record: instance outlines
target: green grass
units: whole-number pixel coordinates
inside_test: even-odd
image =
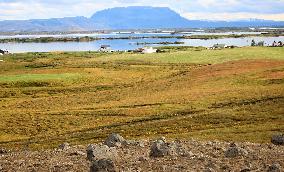
[[[117,54],[111,55],[106,57],[104,56],[97,58],[98,61],[124,61],[131,62],[133,61],[155,63],[201,63],[205,64],[209,63],[214,64],[219,63],[236,60],[253,59],[269,59],[282,60],[284,57],[283,48],[256,47],[247,47],[245,48],[238,48],[218,50],[206,50],[198,48],[192,48],[188,51],[187,49],[180,51],[173,51],[166,54],[162,53],[156,54]]]
[[[87,78],[77,73],[62,73],[60,74],[26,74],[10,75],[2,76],[0,74],[0,86],[6,88],[12,87],[17,88],[24,87],[28,88],[29,87],[50,87],[67,85],[72,83],[73,82],[77,82],[85,78]]]
[[[81,75],[80,74],[68,73],[64,73],[62,74],[30,74],[12,75],[5,75],[7,76],[0,75],[0,82],[12,82],[27,81],[25,82],[32,81],[40,81],[57,80],[71,80],[76,79],[81,77]]]
[[[154,138],[162,135],[167,137],[184,139],[193,138],[207,140],[244,141],[267,143],[274,133],[283,132],[284,115],[284,48],[250,47],[220,50],[207,50],[202,48],[182,47],[181,49],[171,48],[164,48],[168,52],[155,54],[112,53],[80,52],[66,53],[62,52],[50,53],[36,53],[16,54],[5,56],[5,62],[0,64],[0,115],[1,119],[0,128],[0,146],[21,149],[27,147],[34,149],[52,148],[63,142],[69,142],[73,144],[87,144],[103,140],[110,133],[117,132],[128,138]]]

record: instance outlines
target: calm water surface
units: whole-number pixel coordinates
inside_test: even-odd
[[[112,38],[127,37],[131,36],[135,37],[152,36],[169,36],[172,34],[170,33],[138,33],[140,32],[132,33],[122,34],[114,32],[113,33],[103,34],[96,33],[86,34],[64,34],[44,35],[38,35],[40,34],[34,35],[0,35],[0,39],[19,38],[32,38],[49,37],[62,38],[83,37],[87,36],[89,37],[108,38]],[[216,33],[196,32],[184,32],[180,33],[174,34],[174,36],[193,35],[227,35],[234,34],[238,35],[245,34],[253,34],[258,35],[256,34],[260,34],[263,32],[230,32]]]
[[[6,49],[13,53],[32,52],[40,52],[63,51],[95,51],[99,49],[101,45],[110,45],[113,50],[132,50],[146,46],[144,45],[137,45],[137,43],[145,43],[143,42],[152,43],[148,46],[164,46],[154,43],[163,42],[173,42],[177,41],[179,42],[183,42],[186,44],[173,45],[176,46],[200,46],[209,47],[217,43],[222,44],[240,46],[249,46],[253,38],[256,42],[260,41],[264,41],[266,45],[271,45],[275,41],[280,41],[284,42],[284,37],[283,36],[279,37],[257,37],[235,38],[211,39],[212,40],[189,39],[163,38],[129,39],[104,40],[100,40],[89,42],[61,42],[39,43],[0,43],[0,49]],[[136,37],[145,36],[169,36],[171,33],[159,33],[161,34],[153,33],[147,33],[125,34],[121,34],[113,33],[111,34],[80,34],[58,35],[16,35],[11,37],[45,37],[49,36],[56,37],[80,37],[84,36],[105,37],[117,37],[138,36]],[[185,33],[188,34],[197,34],[204,35],[204,33],[200,32],[201,33],[196,32],[192,33]],[[250,34],[253,32],[242,33],[244,32],[233,33],[236,34]],[[0,39],[6,38],[12,36],[0,36]],[[227,33],[214,33],[217,34],[232,34],[232,32]],[[259,32],[255,32],[254,34],[259,34]],[[184,33],[176,35],[185,35]],[[211,34],[210,32],[206,34]]]

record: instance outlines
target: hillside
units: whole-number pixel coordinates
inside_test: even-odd
[[[163,135],[170,138],[193,138],[209,140],[238,141],[265,143],[269,142],[272,135],[279,132],[283,132],[284,92],[284,57],[283,48],[253,47],[218,50],[210,50],[195,48],[188,48],[177,47],[178,51],[170,48],[169,52],[153,54],[115,53],[109,54],[93,52],[87,52],[69,53],[65,52],[45,53],[31,53],[7,55],[4,62],[0,62],[0,106],[1,116],[0,133],[0,147],[22,148],[27,146],[32,149],[52,148],[63,142],[69,142],[73,144],[86,144],[99,141],[112,132],[116,132],[130,138],[151,138]]]
[[[121,7],[108,9],[96,12],[91,18],[81,17],[56,18],[52,19],[17,20],[5,21],[0,21],[0,32],[17,32],[56,31],[88,31],[106,29],[148,29],[171,28],[199,28],[222,27],[259,27],[264,26],[271,27],[284,26],[284,22],[279,22],[267,20],[255,20],[233,21],[230,22],[226,21],[211,21],[189,20],[180,16],[179,14],[172,10],[168,8],[158,7],[150,7],[140,6],[138,7],[132,6],[130,7]]]
[[[164,53],[148,54],[125,53],[70,52],[8,54],[0,64],[0,171],[89,171],[91,164],[86,158],[91,159],[94,170],[98,164],[111,166],[123,171],[259,171],[277,172],[284,168],[283,153],[284,135],[278,135],[284,132],[284,49],[280,47],[250,47],[216,50],[208,50],[204,48],[180,47],[163,47]],[[110,137],[121,143],[103,142],[112,133],[120,133],[127,141],[117,137]],[[109,162],[106,158],[115,158]],[[110,148],[113,144],[116,148]],[[167,137],[156,140],[163,136]]]
[[[190,26],[190,21],[182,17],[177,13],[168,8],[154,7],[129,7],[123,8],[114,8],[101,11],[94,14],[91,19],[97,27],[115,29],[133,29],[154,28],[184,28]]]
[[[13,21],[14,20],[8,21],[1,21],[0,24],[1,32],[27,32],[32,31],[30,32],[49,31],[81,31],[88,30],[94,27],[93,23],[88,20],[90,19],[83,17],[67,17],[69,18],[64,18],[44,19],[23,20]]]

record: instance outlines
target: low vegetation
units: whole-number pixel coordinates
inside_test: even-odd
[[[234,38],[256,37],[275,37],[284,36],[284,32],[267,32],[269,33],[253,34],[229,34],[221,35],[223,34],[217,35],[182,35],[156,36],[134,36],[136,35],[130,36],[108,37],[94,37],[90,36],[78,37],[51,37],[53,36],[47,37],[25,38],[10,38],[0,39],[0,43],[38,43],[59,42],[88,42],[100,40],[112,40],[133,39],[147,39],[151,38],[156,39],[165,39],[169,38],[184,39],[197,39],[206,40],[213,39]],[[173,42],[169,42],[165,41],[167,42],[163,42],[151,43],[154,44],[183,44],[183,42],[179,41]],[[147,42],[143,42],[145,43],[137,43],[140,44],[151,44]]]
[[[0,62],[0,146],[8,147],[16,149],[33,149],[52,148],[65,141],[75,144],[82,144],[100,141],[111,133],[116,132],[133,139],[157,137],[161,135],[173,138],[194,138],[204,140],[245,141],[265,143],[270,141],[271,135],[284,131],[284,48],[252,47],[217,50],[207,50],[203,48],[183,47],[162,47],[164,53],[150,54],[118,53],[72,52],[35,53],[13,54],[5,56],[4,62]]]

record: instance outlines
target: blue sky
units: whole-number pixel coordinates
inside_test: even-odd
[[[183,16],[189,19],[225,20],[233,20],[254,18],[278,20],[284,21],[284,0],[0,0],[0,20],[14,20],[46,18],[81,16],[89,17],[95,12],[103,9],[115,7],[136,6],[156,6],[169,7],[178,12]]]

